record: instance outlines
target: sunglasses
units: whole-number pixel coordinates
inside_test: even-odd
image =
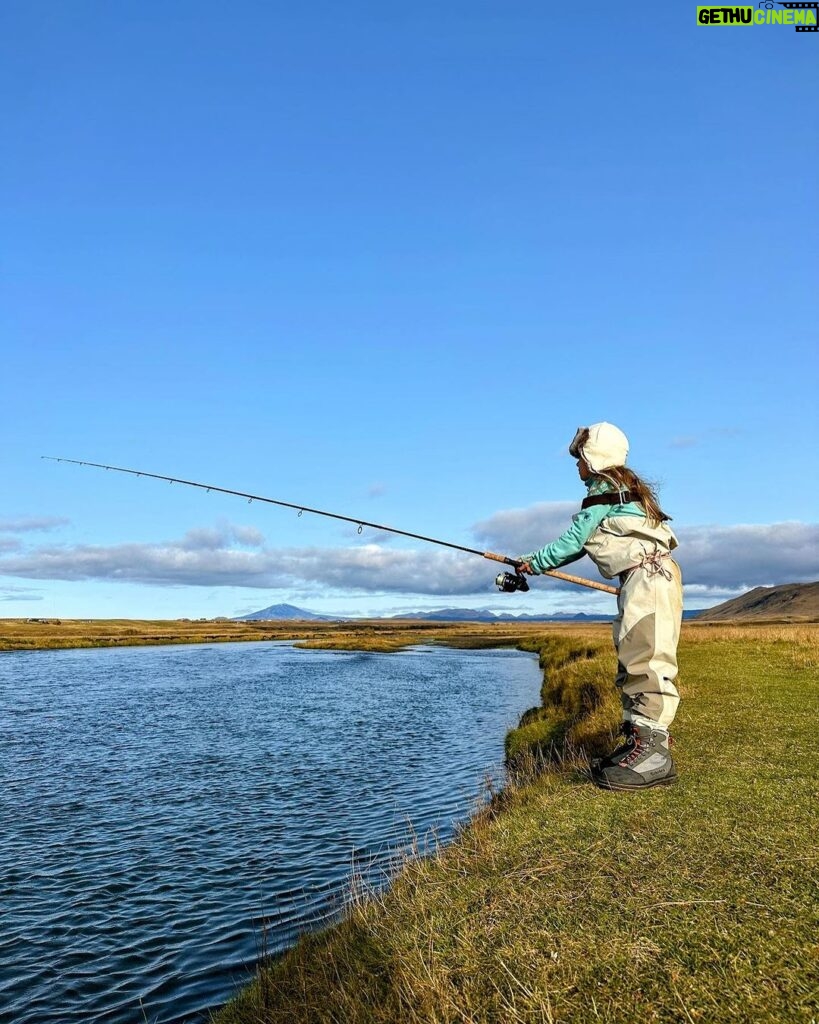
[[[583,427],[579,427],[572,441],[569,446],[569,452],[572,457],[579,458],[583,457],[582,449],[588,440],[590,433],[589,428]]]

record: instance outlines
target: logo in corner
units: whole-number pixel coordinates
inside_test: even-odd
[[[819,0],[799,0],[795,2],[788,0],[760,0],[756,7],[743,5],[739,6],[710,5],[697,7],[697,24],[709,26],[755,26],[792,25],[796,32],[819,32]]]

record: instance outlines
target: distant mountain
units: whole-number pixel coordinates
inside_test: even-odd
[[[339,617],[318,614],[289,604],[277,604],[255,612],[242,616],[235,617],[234,621],[277,620],[337,621]]]
[[[819,581],[802,584],[785,584],[769,587],[757,587],[741,596],[700,612],[697,617],[698,621],[722,621],[731,619],[754,620],[768,620],[819,621]]]
[[[486,609],[470,609],[449,608],[430,611],[390,616],[395,619],[434,621],[504,622],[521,622],[525,621],[538,622],[608,622],[613,618],[613,614],[564,613],[544,614],[525,614],[495,613]]]
[[[387,617],[394,619],[429,621],[504,622],[540,621],[545,622],[610,622],[614,614],[574,613],[536,614],[525,614],[515,615],[507,613],[498,614],[486,609],[470,609],[446,608],[435,610],[402,614]],[[289,604],[277,604],[243,616],[234,617],[234,621],[297,620],[322,621],[348,621],[351,617],[318,614]]]
[[[473,609],[445,608],[436,610],[401,614],[386,617],[392,619],[450,622],[581,622],[611,622],[615,613],[574,613],[528,614],[495,613],[487,609]],[[289,620],[326,621],[352,621],[350,616],[323,615],[288,604],[279,604],[242,616],[235,617],[232,621],[285,621]],[[685,611],[684,618],[699,617],[706,614],[698,611]]]

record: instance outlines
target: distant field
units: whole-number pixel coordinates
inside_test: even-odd
[[[95,619],[8,619],[0,619],[0,651],[38,650],[97,647],[280,640],[294,640],[301,646],[315,648],[393,652],[411,645],[436,643],[465,648],[524,645],[530,648],[536,638],[549,635],[601,638],[611,635],[608,623],[511,623],[427,622],[416,620],[373,619],[350,622],[262,621]],[[690,619],[683,626],[685,637],[694,642],[703,639],[794,637],[819,636],[819,624],[753,623],[698,622]]]
[[[352,622],[274,621],[218,621],[97,619],[85,620],[52,620],[0,619],[0,651],[249,641],[292,640],[310,648],[363,649],[390,652],[409,645],[436,643],[466,647],[511,646],[554,629],[564,631],[571,627],[561,624],[526,623],[514,624],[424,622],[416,620],[364,620]],[[609,628],[606,624],[584,626],[598,635],[605,635]]]

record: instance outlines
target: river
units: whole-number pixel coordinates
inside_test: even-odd
[[[249,979],[261,945],[275,952],[340,912],[354,874],[377,886],[412,843],[447,842],[480,800],[486,777],[501,779],[504,734],[539,697],[540,675],[535,656],[509,650],[467,651],[422,646],[391,655],[303,650],[276,642],[8,653],[0,655],[0,1017],[4,1024],[195,1024]]]

